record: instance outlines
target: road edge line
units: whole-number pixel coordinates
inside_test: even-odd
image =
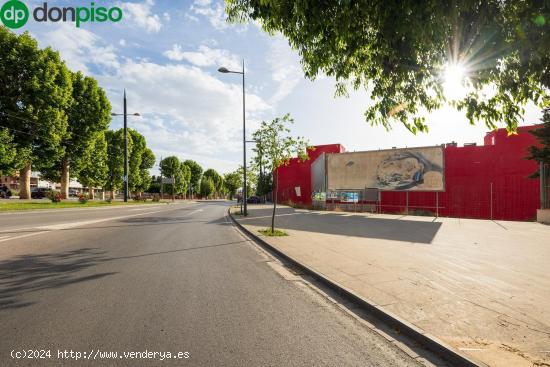
[[[385,324],[392,329],[398,328],[399,332],[419,344],[424,348],[440,357],[455,366],[466,367],[486,367],[487,365],[481,362],[477,362],[452,348],[432,335],[372,303],[350,290],[300,262],[278,249],[249,230],[234,218],[229,207],[227,212],[233,223],[254,242],[267,249],[289,263],[296,267],[339,294],[349,299],[356,304],[362,306],[363,310]]]

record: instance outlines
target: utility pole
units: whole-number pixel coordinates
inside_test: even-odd
[[[159,164],[159,169],[161,174],[160,177],[160,189],[161,201],[163,198],[163,185],[164,185],[163,181],[163,177],[161,168],[162,156],[161,156]]]
[[[241,211],[245,217],[247,214],[247,181],[246,158],[246,129],[245,106],[245,63],[243,58],[242,65],[242,71],[231,71],[224,67],[221,67],[217,70],[222,73],[229,73],[242,74],[242,78],[243,108],[243,174],[244,178],[243,181],[244,183],[242,192],[243,196],[243,201],[242,205],[244,205],[244,213],[241,208]]]
[[[128,150],[127,127],[127,107],[126,92],[124,88],[123,117],[124,115],[124,175],[123,180],[124,198],[124,202],[128,202]]]
[[[123,115],[124,119],[123,121],[124,127],[123,126],[124,138],[124,169],[123,184],[124,198],[124,202],[128,202],[128,143],[127,120],[127,108],[126,91],[124,88],[123,101],[123,114],[115,113],[111,113],[111,116],[118,116]],[[139,117],[141,115],[138,113],[134,113],[131,115]]]
[[[248,212],[247,211],[247,179],[246,156],[246,131],[245,108],[245,64],[243,58],[242,65],[242,82],[243,86],[242,90],[243,94],[243,159],[244,181],[243,194],[244,211],[243,216],[247,216]]]

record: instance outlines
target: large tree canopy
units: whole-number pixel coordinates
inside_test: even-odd
[[[92,140],[90,148],[86,150],[86,156],[82,158],[83,163],[78,172],[77,176],[80,183],[86,187],[90,188],[99,187],[103,187],[106,185],[110,170],[111,165],[108,165],[106,132],[101,130]],[[112,146],[111,148],[111,154],[115,153]],[[93,195],[93,190],[91,190],[89,194]],[[111,135],[110,139],[111,143],[113,138]]]
[[[206,170],[203,174],[203,179],[210,179],[214,185],[214,190],[217,196],[219,196],[222,192],[224,188],[223,185],[223,177],[215,170],[210,168]]]
[[[56,181],[61,180],[61,193],[63,197],[67,198],[70,177],[78,177],[80,170],[87,166],[86,160],[89,156],[89,151],[94,148],[95,137],[99,133],[107,130],[110,120],[111,106],[104,91],[100,88],[96,80],[90,77],[84,76],[81,72],[71,73],[73,90],[71,102],[67,110],[68,122],[67,130],[61,144],[65,152],[63,158],[50,168],[42,170],[42,177]]]
[[[182,163],[189,167],[191,174],[190,182],[190,186],[196,193],[199,189],[199,184],[202,176],[203,170],[201,166],[195,161],[191,160],[186,160]]]
[[[447,101],[465,114],[470,122],[483,121],[490,128],[503,121],[511,132],[522,118],[523,106],[530,100],[541,104],[548,103],[545,93],[550,84],[550,2],[543,0],[524,1],[508,0],[440,0],[412,1],[362,0],[328,1],[261,0],[226,0],[226,9],[231,21],[257,20],[270,33],[281,32],[299,52],[306,77],[313,79],[321,73],[334,77],[337,81],[337,94],[345,94],[348,86],[367,89],[373,100],[365,114],[368,122],[389,127],[392,119],[402,123],[413,132],[427,130],[424,114],[439,108]],[[467,92],[450,102],[443,89],[445,67],[453,69],[464,68]]]
[[[15,35],[4,27],[0,27],[0,126],[9,129],[16,144],[19,166],[22,170],[20,197],[30,198],[30,176],[31,164],[38,169],[46,169],[52,167],[63,157],[65,150],[61,143],[66,134],[67,124],[67,116],[66,111],[72,99],[72,83],[69,71],[56,52],[49,48],[40,50],[35,40],[26,33]]]
[[[14,142],[13,143],[13,138],[8,129],[0,127],[0,175],[12,174],[15,169],[17,160],[16,158],[17,156],[16,146]]]
[[[189,183],[191,176],[191,171],[189,167],[182,162],[175,156],[170,156],[161,160],[160,164],[160,168],[161,174],[165,177],[172,178],[176,179],[174,185],[169,184],[165,184],[164,191],[173,194],[183,194],[188,190]]]

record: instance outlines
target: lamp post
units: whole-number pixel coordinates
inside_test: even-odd
[[[244,59],[242,62],[242,71],[231,71],[224,67],[221,67],[217,70],[222,73],[233,73],[242,75],[243,105],[243,177],[243,183],[244,181],[243,190],[243,203],[244,207],[243,216],[247,216],[247,181],[246,158],[246,134],[245,111],[245,70]]]
[[[128,150],[127,127],[127,115],[136,116],[140,116],[140,113],[127,114],[127,107],[126,92],[124,89],[123,106],[123,114],[111,113],[111,116],[124,116],[124,171],[123,184],[124,198],[124,202],[128,202]]]

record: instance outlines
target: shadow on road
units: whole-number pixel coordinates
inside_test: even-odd
[[[0,310],[20,308],[34,304],[34,302],[27,301],[23,298],[28,294],[39,291],[58,288],[77,283],[99,279],[116,273],[113,272],[101,273],[80,277],[79,272],[106,260],[105,252],[90,247],[76,250],[50,254],[28,255],[22,255],[12,259],[0,261]]]
[[[323,213],[304,211],[297,211],[292,208],[282,208],[277,210],[276,228],[320,233],[368,238],[373,238],[416,243],[430,244],[443,223],[413,220],[374,218],[363,215],[353,215],[353,213]],[[250,208],[248,218],[237,217],[243,224],[266,227],[270,224],[272,209],[258,208]]]

